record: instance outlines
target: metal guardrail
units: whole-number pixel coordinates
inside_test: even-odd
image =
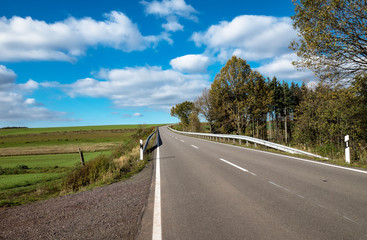
[[[146,149],[152,136],[156,133],[158,128],[156,128],[156,130],[152,133],[150,134],[146,140],[143,148],[143,152],[145,152]]]
[[[218,134],[200,133],[192,132],[188,132],[178,131],[168,127],[170,130],[179,133],[188,135],[199,136],[213,137],[214,139],[215,140],[219,138],[235,139],[239,140],[243,140],[257,144],[258,144],[271,148],[290,153],[295,154],[307,155],[308,156],[324,159],[329,159],[318,155],[314,154],[304,151],[286,146],[279,144],[255,138],[241,135]]]

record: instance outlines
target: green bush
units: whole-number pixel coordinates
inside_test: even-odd
[[[69,190],[76,191],[99,180],[101,176],[105,173],[112,167],[113,163],[112,158],[102,154],[90,161],[89,161],[83,166],[78,167],[72,172],[67,176],[63,183],[63,188]]]

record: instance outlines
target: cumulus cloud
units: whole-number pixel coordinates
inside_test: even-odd
[[[155,15],[166,19],[167,22],[161,26],[167,31],[175,32],[176,31],[183,30],[183,26],[178,22],[177,18],[180,17],[194,21],[198,20],[195,15],[197,12],[192,6],[187,4],[184,0],[169,0],[157,1],[155,0],[150,2],[146,1],[140,1],[145,7],[145,12],[148,14]]]
[[[17,76],[11,69],[7,69],[5,66],[1,65],[0,66],[0,91],[3,90],[9,89],[11,87],[15,80]]]
[[[106,70],[101,70],[96,76],[99,80],[92,78],[81,79],[71,84],[67,88],[68,94],[72,97],[80,96],[97,97],[104,97],[112,100],[117,107],[140,107],[145,106],[165,109],[173,105],[186,100],[192,100],[199,95],[202,89],[209,86],[209,76],[197,74],[186,74],[170,69],[165,71],[160,67],[138,67],[134,68],[130,68]]]
[[[302,81],[309,80],[313,80],[314,76],[312,72],[310,71],[300,71],[295,68],[292,64],[292,61],[296,60],[297,56],[294,54],[284,54],[283,56],[277,57],[271,62],[267,64],[265,64],[257,68],[256,69],[256,70],[265,75],[271,78],[271,77],[275,76],[280,79],[289,80]]]
[[[38,88],[39,84],[32,80],[30,80],[23,84],[15,84],[16,74],[11,70],[0,64],[0,122],[6,122],[42,120],[57,120],[61,119],[64,113],[56,112],[51,111],[43,107],[38,107],[42,104],[36,102],[36,99],[32,98],[25,98],[25,94],[29,93]]]
[[[210,62],[210,61],[209,57],[204,55],[198,54],[189,54],[170,60],[170,65],[175,69],[182,72],[191,73],[198,73],[205,72]]]
[[[168,23],[162,24],[162,26],[166,31],[171,32],[182,31],[184,27],[179,23],[178,22],[176,18],[169,18],[171,19],[166,22]]]
[[[126,52],[143,50],[157,43],[162,40],[172,41],[167,34],[154,36],[143,36],[136,25],[124,14],[116,11],[115,11],[105,14],[105,21],[97,21],[89,17],[78,19],[71,17],[59,22],[49,23],[28,17],[24,18],[15,16],[9,19],[5,17],[0,17],[0,61],[42,60],[72,61],[85,53],[87,47],[101,45],[117,49]]]
[[[293,28],[291,19],[287,17],[280,18],[268,16],[243,15],[235,18],[231,21],[223,21],[216,25],[213,25],[204,32],[197,32],[193,34],[191,38],[197,46],[206,46],[211,51],[217,54],[219,60],[224,61],[228,60],[233,55],[238,56],[250,61],[254,61],[271,58],[285,54],[289,52],[288,46],[291,40],[297,38],[297,34]]]

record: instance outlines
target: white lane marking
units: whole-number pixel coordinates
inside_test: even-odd
[[[176,136],[175,139],[178,139]]]
[[[320,204],[318,204],[316,205],[322,208],[326,209],[326,207]]]
[[[182,142],[184,142],[184,140],[179,140]]]
[[[313,160],[309,160],[296,157],[288,156],[286,155],[269,152],[254,149],[238,146],[212,141],[197,138],[200,140],[208,142],[222,145],[231,147],[238,148],[243,150],[247,150],[252,151],[264,153],[277,156],[294,159],[295,160],[302,161],[310,163],[322,165],[330,167],[337,168],[345,170],[357,172],[365,174],[367,174],[367,171],[351,168],[335,165],[334,165],[327,163],[320,162]]]
[[[155,240],[161,240],[162,238],[161,214],[161,196],[160,175],[160,158],[159,147],[157,148],[156,167],[156,173],[155,188],[154,207],[153,224],[153,228],[152,239]]]
[[[269,181],[269,183],[275,186],[284,190],[288,192],[290,192],[290,190],[279,185],[271,181]]]
[[[251,174],[255,176],[256,176],[256,174],[249,171],[248,170],[238,166],[224,159],[220,158],[220,160],[230,165],[239,169],[243,171]]]
[[[345,216],[343,216],[343,218],[348,220],[356,224],[360,224],[351,219]]]
[[[198,149],[200,148],[194,145],[190,145],[193,147],[197,149]]]
[[[299,197],[304,199],[305,197],[301,195],[296,195]]]

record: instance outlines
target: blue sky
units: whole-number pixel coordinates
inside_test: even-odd
[[[91,0],[87,1],[75,0],[37,0],[33,1],[13,0],[1,0],[0,17],[0,127],[13,126],[41,127],[155,123],[165,123],[178,122],[168,113],[171,106],[186,100],[194,100],[205,87],[209,87],[215,75],[232,55],[236,55],[246,60],[252,67],[268,77],[276,76],[281,80],[299,82],[313,79],[311,72],[299,72],[289,63],[296,58],[288,48],[290,41],[297,38],[290,18],[294,13],[294,7],[291,0],[276,1],[272,0],[255,1],[237,0],[202,0],[198,1],[178,0],[137,1],[133,0]]]

